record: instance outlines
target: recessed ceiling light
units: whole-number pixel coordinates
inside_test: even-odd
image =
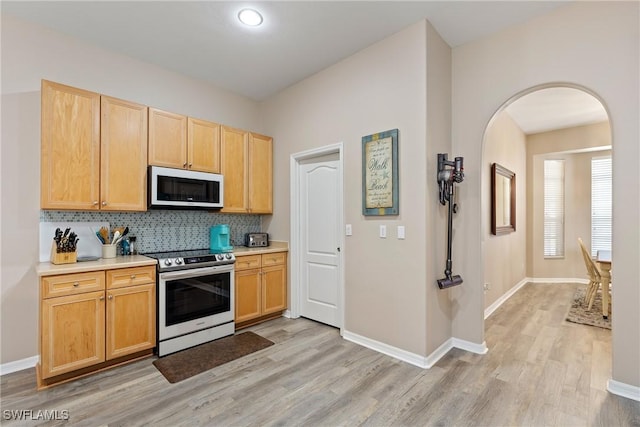
[[[257,11],[253,9],[247,9],[242,9],[238,14],[238,19],[244,24],[250,26],[258,26],[262,24],[263,18],[261,14]]]

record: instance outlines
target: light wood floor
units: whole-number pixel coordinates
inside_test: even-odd
[[[36,392],[34,369],[1,376],[2,425],[21,424],[4,419],[5,410],[68,410],[69,420],[56,422],[61,425],[244,426],[338,426],[417,426],[421,425],[502,426],[640,426],[640,403],[605,392],[611,364],[610,331],[566,322],[564,317],[577,284],[563,285],[526,285],[486,321],[486,337],[489,353],[483,356],[453,349],[431,369],[424,370],[341,339],[337,330],[305,319],[278,319],[249,329],[275,342],[274,346],[175,384],[169,384],[153,365],[151,358],[42,391]],[[30,421],[22,425],[35,425],[39,423]]]

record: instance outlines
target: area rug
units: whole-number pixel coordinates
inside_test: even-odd
[[[270,346],[275,343],[254,333],[250,331],[226,337],[159,358],[152,363],[165,377],[172,384],[183,380],[213,368]]]
[[[588,306],[584,301],[586,290],[582,287],[577,289],[573,297],[570,309],[567,315],[566,320],[570,322],[611,329],[611,306],[609,306],[609,314],[608,319],[604,319],[602,315],[602,297],[600,289],[597,293],[593,304],[591,310],[588,310]]]

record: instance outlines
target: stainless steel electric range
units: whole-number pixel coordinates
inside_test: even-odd
[[[235,333],[234,314],[234,270],[235,256],[231,253],[213,253],[207,249],[171,252],[147,253],[143,255],[158,259],[157,274],[157,316],[158,340],[157,347],[158,355],[162,356],[217,339]]]

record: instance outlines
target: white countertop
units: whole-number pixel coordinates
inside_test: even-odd
[[[103,258],[93,261],[86,261],[67,264],[53,264],[49,262],[45,262],[39,263],[36,267],[36,272],[39,277],[52,275],[76,273],[100,270],[106,270],[122,268],[146,266],[155,266],[157,262],[155,259],[141,255],[133,255],[129,256],[119,256],[107,259]],[[251,248],[240,246],[235,246],[233,250],[234,255],[239,256],[255,255],[262,254],[288,251],[288,243],[279,241],[271,241],[269,247]]]
[[[233,252],[236,257],[241,256],[254,255],[287,251],[289,250],[288,246],[288,242],[276,241],[270,241],[269,246],[265,247],[258,247],[252,248],[241,246],[234,246]]]
[[[36,272],[39,277],[62,274],[66,274],[102,270],[106,270],[131,267],[150,266],[155,266],[158,260],[141,255],[132,255],[130,256],[119,256],[107,259],[103,258],[93,261],[88,261],[65,264],[53,264],[49,262],[45,262],[39,263],[36,267]]]

